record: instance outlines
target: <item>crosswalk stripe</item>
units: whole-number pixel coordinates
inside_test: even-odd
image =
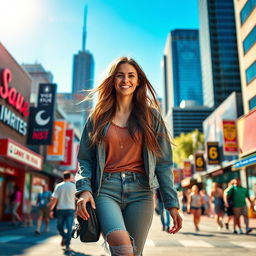
[[[213,245],[203,240],[199,240],[193,239],[195,240],[181,239],[176,239],[178,240],[173,240],[180,244],[181,246],[189,248],[190,247],[195,248],[193,247],[211,248],[216,247],[221,248],[221,246],[219,246]],[[36,242],[35,237],[29,237],[30,239],[29,238],[25,236],[2,236],[4,237],[0,237],[0,243],[6,243],[11,242],[17,240],[22,241],[22,239],[26,239],[26,242],[32,242],[36,244],[42,244],[42,240],[37,241]],[[227,241],[231,244],[232,244],[237,247],[238,246],[244,248],[252,249],[256,248],[256,243],[251,241]],[[59,235],[51,237],[50,237],[46,239],[43,243],[55,244],[59,244],[61,239]],[[145,246],[150,247],[156,247],[158,246],[157,242],[151,239],[147,239],[146,242]],[[102,236],[96,244],[101,245],[104,243],[104,238],[103,240]],[[74,240],[73,238],[71,243],[75,242],[76,243],[80,243],[79,239]]]
[[[235,242],[230,242],[233,244],[237,246],[243,247],[246,248],[256,248],[256,244],[255,242],[241,241],[233,241]]]
[[[181,239],[183,240],[178,240],[178,242],[182,244],[185,247],[206,247],[210,248],[214,247],[214,246],[204,241],[200,240],[185,240]]]
[[[20,239],[24,237],[25,236],[3,236],[5,237],[0,237],[0,243],[4,243]]]

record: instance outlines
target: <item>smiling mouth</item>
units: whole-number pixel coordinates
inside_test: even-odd
[[[120,87],[124,89],[128,89],[132,87],[133,86],[125,85],[121,85]]]

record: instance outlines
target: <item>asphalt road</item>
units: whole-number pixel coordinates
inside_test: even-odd
[[[166,233],[161,230],[162,229],[159,217],[155,215],[146,244],[143,256],[182,256],[225,256],[229,255],[236,256],[240,255],[255,256],[256,242],[256,228],[248,235],[232,234],[231,232],[224,229],[220,231],[218,230],[214,219],[205,217],[202,218],[199,232],[195,232],[192,222],[192,215],[183,216],[183,228],[178,234],[172,235]],[[14,228],[8,227],[0,229],[0,255],[5,256],[15,255],[34,256],[62,256],[67,254],[60,245],[61,238],[57,233],[55,226],[55,220],[51,220],[51,231],[47,233],[43,232],[40,236],[34,233],[35,227],[18,227]],[[105,251],[102,245],[104,241],[102,237],[98,243],[82,243],[78,240],[72,240],[71,245],[72,253],[68,255],[80,256],[103,256],[108,255]],[[256,224],[255,219],[251,222],[252,226]]]

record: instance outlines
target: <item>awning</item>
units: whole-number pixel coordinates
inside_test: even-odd
[[[0,139],[0,157],[2,157],[30,167],[37,170],[42,170],[43,157],[29,149],[10,139],[4,138],[5,139]]]

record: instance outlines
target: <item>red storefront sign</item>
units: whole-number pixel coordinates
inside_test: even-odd
[[[7,158],[18,162],[22,164],[24,164],[38,170],[42,170],[43,157],[38,154],[19,144],[10,139],[0,139],[0,156],[3,156]]]
[[[29,103],[28,101],[24,101],[24,96],[20,93],[14,88],[13,87],[9,87],[9,84],[12,80],[12,74],[10,70],[8,69],[3,69],[1,73],[0,95],[1,98],[6,99],[8,103],[14,107],[24,116],[28,116],[29,114]]]

